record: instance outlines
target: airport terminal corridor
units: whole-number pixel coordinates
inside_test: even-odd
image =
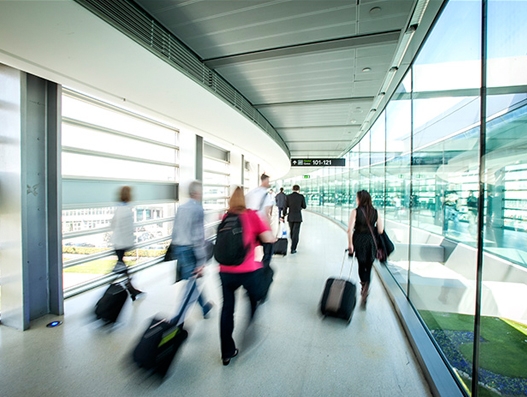
[[[99,323],[91,322],[94,304],[104,291],[102,287],[66,300],[62,326],[47,329],[46,324],[59,316],[46,316],[34,322],[28,331],[22,332],[6,327],[0,327],[0,395],[4,397],[35,396],[334,396],[429,396],[430,391],[382,283],[375,274],[366,311],[357,305],[351,323],[321,318],[317,310],[325,279],[339,274],[343,251],[347,244],[346,235],[342,228],[322,216],[305,211],[297,254],[273,258],[272,265],[275,270],[275,281],[271,288],[269,300],[259,308],[255,322],[248,327],[248,303],[241,290],[238,291],[234,335],[240,354],[226,367],[222,366],[219,348],[219,316],[221,308],[221,292],[216,265],[210,264],[202,284],[205,295],[215,303],[210,319],[202,320],[198,307],[193,309],[185,323],[189,335],[164,382],[159,384],[132,370],[129,358],[132,348],[152,317],[157,314],[173,315],[184,284],[173,284],[175,273],[173,262],[165,262],[134,275],[134,283],[146,292],[146,297],[135,302],[127,301],[115,328],[101,328]],[[358,284],[356,264],[351,278]]]

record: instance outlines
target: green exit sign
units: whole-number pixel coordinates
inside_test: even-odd
[[[310,175],[303,175],[303,178],[306,179],[310,179]]]

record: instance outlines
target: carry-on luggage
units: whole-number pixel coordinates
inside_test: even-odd
[[[353,311],[356,305],[356,293],[357,289],[355,284],[348,279],[343,279],[342,274],[345,262],[348,255],[348,250],[345,251],[339,278],[329,278],[326,282],[320,305],[320,311],[325,316],[329,316],[343,319],[350,322]],[[353,260],[350,269],[350,278],[353,268]]]
[[[277,240],[274,244],[273,250],[273,254],[286,256],[287,255],[288,247],[287,230],[286,229],[283,221],[281,221],[280,224],[280,228],[279,235]]]
[[[126,301],[128,294],[125,288],[119,283],[114,283],[109,286],[100,300],[96,303],[95,314],[97,318],[109,323],[115,323]]]
[[[285,256],[287,255],[288,247],[288,239],[286,238],[279,238],[274,244],[274,252],[272,252],[276,255],[280,255]]]
[[[199,293],[197,288],[196,277],[192,277],[187,284],[182,304],[176,316],[171,320],[154,318],[149,326],[139,341],[133,352],[133,361],[140,367],[152,373],[164,378],[176,354],[183,343],[187,339],[188,335],[187,331],[183,328],[184,319],[187,312],[193,303],[197,300]]]

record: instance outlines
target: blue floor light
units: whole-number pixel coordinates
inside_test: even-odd
[[[58,326],[62,324],[62,321],[54,320],[56,321],[53,321],[47,324],[46,327],[51,328],[57,327]]]

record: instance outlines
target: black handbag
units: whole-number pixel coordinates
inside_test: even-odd
[[[386,258],[387,256],[388,258],[395,249],[395,247],[393,243],[387,234],[385,229],[383,233],[379,235],[379,239],[380,243],[386,254]]]
[[[164,257],[164,261],[171,261],[172,259],[172,246],[173,245],[169,244],[166,252]]]

